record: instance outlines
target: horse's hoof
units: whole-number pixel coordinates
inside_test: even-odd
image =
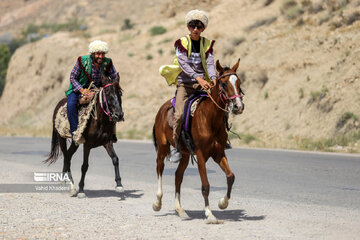
[[[115,188],[115,192],[122,193],[124,192],[124,190],[123,186],[118,186]]]
[[[180,218],[189,218],[188,214],[186,212],[183,208],[178,208],[180,209],[175,209],[175,210]]]
[[[222,224],[225,222],[221,220],[219,220],[215,217],[213,216],[211,216],[207,218],[205,222],[207,223],[205,224]]]
[[[77,192],[75,188],[73,189],[71,189],[70,192],[70,196],[74,197],[75,195],[76,197]]]
[[[161,204],[159,204],[153,203],[152,207],[154,211],[160,211],[161,207]]]
[[[221,198],[219,201],[218,206],[220,209],[226,209],[228,206],[229,201],[225,198]]]
[[[80,192],[82,193],[78,193],[77,196],[80,200],[81,199],[87,198],[87,197],[84,192]]]

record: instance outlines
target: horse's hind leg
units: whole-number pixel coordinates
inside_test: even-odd
[[[169,151],[169,144],[167,143],[158,146],[157,155],[157,168],[156,166],[158,181],[158,187],[156,197],[157,195],[157,200],[153,203],[153,207],[152,205],[154,211],[160,211],[160,210],[162,206],[162,198],[163,194],[162,183],[162,176],[164,168],[164,160]]]
[[[224,152],[220,157],[216,158],[215,157],[215,162],[217,162],[225,174],[227,179],[227,184],[228,188],[227,189],[227,193],[224,197],[219,200],[218,207],[221,209],[225,209],[227,208],[231,193],[233,184],[235,179],[235,176],[231,170],[228,163],[228,162]]]
[[[206,160],[209,157],[205,157],[202,151],[198,150],[197,152],[198,168],[202,184],[202,194],[204,198],[205,204],[205,209],[206,223],[209,224],[218,224],[223,222],[219,221],[213,214],[210,208],[209,201],[208,197],[209,197],[210,190],[210,186],[207,175],[206,166]]]
[[[184,154],[183,152],[182,158],[175,173],[175,210],[181,218],[188,218],[188,216],[184,209],[181,206],[180,199],[180,195],[181,185],[183,180],[183,176],[186,169],[188,165],[189,161],[189,154]]]
[[[70,149],[67,149],[66,138],[59,137],[59,142],[61,150],[63,153],[64,158],[63,171],[65,173],[69,173],[71,182],[70,181],[71,187],[71,191],[70,193],[72,196],[76,194],[76,190],[73,179],[71,173],[71,167],[70,169],[71,163],[71,158],[78,148],[78,146],[72,142],[69,148]]]
[[[84,143],[83,150],[84,148],[83,155],[83,163],[81,168],[82,176],[81,174],[81,179],[79,183],[79,191],[77,197],[80,198],[85,198],[86,196],[84,192],[84,182],[86,173],[88,169],[88,159],[90,152],[90,147],[85,144]]]
[[[112,159],[115,171],[115,178],[116,186],[115,191],[118,192],[124,192],[124,189],[121,183],[121,179],[119,171],[119,159],[115,152],[114,147],[113,149],[113,144],[114,143],[110,142],[106,144],[105,143],[104,147],[106,150],[108,154],[111,158]]]

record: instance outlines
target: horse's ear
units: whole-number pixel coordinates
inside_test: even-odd
[[[120,78],[119,73],[117,73],[115,78],[114,79],[115,82],[120,83]]]
[[[223,71],[223,68],[220,64],[219,60],[217,60],[216,63],[216,68],[219,73]]]
[[[239,65],[240,59],[241,58],[239,58],[236,64],[232,67],[232,71],[235,72],[236,72],[237,69]]]

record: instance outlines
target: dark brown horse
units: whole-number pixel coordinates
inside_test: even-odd
[[[228,164],[227,158],[225,154],[225,147],[228,137],[225,127],[224,118],[226,111],[230,111],[235,114],[241,114],[245,108],[242,99],[241,81],[236,72],[239,65],[240,58],[231,69],[227,67],[223,68],[217,60],[216,67],[219,74],[216,85],[213,88],[209,98],[203,101],[198,107],[192,120],[191,131],[195,148],[195,153],[197,157],[197,163],[202,185],[202,192],[205,202],[205,214],[207,219],[207,223],[220,223],[211,212],[208,199],[210,187],[206,170],[206,163],[210,156],[220,167],[226,175],[228,188],[225,197],[221,198],[218,205],[220,209],[225,209],[228,205],[232,187],[235,177]],[[164,168],[164,158],[170,153],[170,145],[175,146],[173,139],[173,132],[168,123],[167,117],[167,113],[171,106],[170,100],[163,104],[156,115],[153,134],[155,146],[157,150],[157,170],[158,182],[157,199],[153,205],[153,210],[158,211],[161,209],[163,193],[162,188],[162,175]],[[187,217],[185,210],[181,207],[180,200],[180,190],[184,172],[188,165],[190,154],[182,142],[180,149],[182,153],[182,157],[175,173],[175,209],[180,217]]]
[[[115,190],[118,192],[123,192],[123,188],[119,171],[119,160],[113,148],[113,143],[116,142],[116,122],[123,121],[122,100],[121,102],[122,90],[119,83],[120,79],[119,74],[113,81],[109,78],[103,76],[102,81],[102,88],[100,88],[100,94],[95,95],[97,98],[95,109],[96,116],[89,119],[86,127],[83,133],[85,140],[83,150],[83,163],[81,169],[82,173],[77,196],[80,198],[86,196],[84,192],[84,182],[86,173],[88,169],[88,160],[91,149],[96,147],[103,146],[111,158],[115,169],[115,176],[116,186]],[[63,172],[71,174],[70,166],[72,157],[78,148],[79,146],[73,140],[70,146],[67,150],[67,139],[60,136],[55,127],[55,118],[60,107],[67,103],[66,97],[59,102],[55,108],[53,116],[53,127],[51,147],[51,151],[48,157],[44,162],[51,164],[55,162],[59,155],[59,146],[63,154],[64,159]],[[71,176],[72,186],[72,194],[75,194],[75,190]],[[100,102],[100,97],[106,100]]]

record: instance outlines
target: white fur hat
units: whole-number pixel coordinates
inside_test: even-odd
[[[99,52],[103,52],[108,53],[109,47],[108,49],[108,44],[105,42],[100,40],[96,40],[92,42],[89,45],[89,52],[92,53]]]
[[[204,25],[205,29],[207,27],[208,23],[208,17],[207,13],[201,10],[198,10],[197,9],[189,11],[185,17],[185,22],[187,26],[191,21],[196,20],[197,20],[201,21]]]

